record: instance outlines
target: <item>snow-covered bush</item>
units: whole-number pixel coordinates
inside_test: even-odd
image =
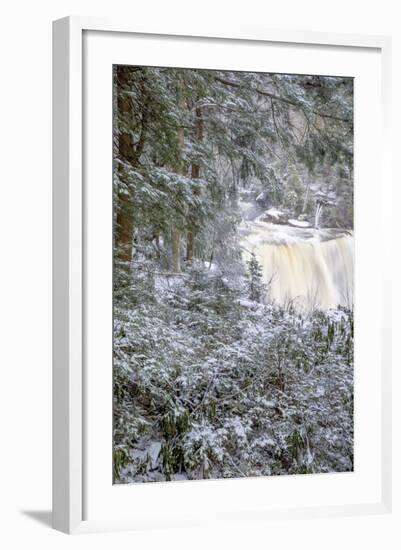
[[[317,312],[307,317],[275,307],[254,303],[254,308],[242,307],[237,294],[228,288],[221,276],[194,269],[159,294],[157,301],[150,303],[144,299],[132,309],[116,308],[114,343],[115,355],[114,370],[116,482],[148,481],[340,471],[348,471],[353,469],[353,422],[352,313],[344,310],[325,313]]]

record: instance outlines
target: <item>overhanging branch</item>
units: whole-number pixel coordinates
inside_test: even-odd
[[[272,100],[278,101],[292,106],[302,110],[302,111],[306,117],[302,104],[299,102],[283,97],[277,95],[258,88],[252,88],[250,89],[259,95],[270,98]],[[345,123],[350,124],[352,120],[327,113],[323,113],[319,111],[311,110],[311,113],[321,117],[336,120]],[[215,80],[225,85],[238,88],[243,88],[243,85],[220,77],[214,76]]]

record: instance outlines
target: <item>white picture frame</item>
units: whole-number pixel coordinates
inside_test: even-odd
[[[172,27],[149,29],[136,24],[79,17],[69,17],[54,22],[53,35],[53,527],[67,533],[122,529],[135,529],[153,525],[185,525],[202,522],[202,517],[189,514],[176,522],[169,516],[155,520],[145,506],[141,518],[98,515],[95,519],[86,517],[88,464],[85,460],[88,431],[92,425],[87,420],[87,332],[85,300],[87,289],[85,270],[88,260],[87,221],[85,217],[85,156],[87,152],[84,137],[85,104],[83,59],[86,54],[84,34],[90,32],[109,36],[140,37],[157,40],[161,36],[178,37],[188,43],[195,40],[205,43],[215,40],[248,44],[287,44],[293,47],[317,47],[340,48],[343,52],[374,51],[380,58],[380,135],[378,139],[381,145],[380,180],[381,192],[390,195],[389,129],[390,125],[390,65],[391,43],[388,37],[342,35],[322,33],[263,30],[243,30],[185,29]],[[321,506],[305,505],[271,507],[267,510],[257,503],[248,514],[235,504],[223,514],[228,521],[237,517],[262,521],[274,517],[310,517],[314,515],[339,515],[389,512],[391,508],[391,421],[390,292],[390,254],[384,245],[382,252],[383,267],[380,271],[380,302],[381,320],[379,341],[381,357],[377,367],[380,378],[374,389],[380,410],[377,435],[379,445],[380,496],[374,499],[334,501]],[[181,493],[190,499],[190,493],[206,494],[209,482],[198,484],[188,483]],[[259,479],[247,481],[225,480],[223,489],[231,499],[239,483],[262,483]],[[389,229],[383,206],[378,215],[381,221],[380,235]],[[165,484],[152,484],[152,495],[166,493]],[[212,519],[205,513],[205,521]]]

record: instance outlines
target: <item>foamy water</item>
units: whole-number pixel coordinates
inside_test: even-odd
[[[335,229],[304,229],[272,224],[257,220],[244,222],[242,227],[244,258],[248,259],[253,251],[263,269],[263,279],[268,288],[266,300],[286,306],[291,305],[301,311],[309,311],[313,309],[325,310],[339,306],[352,307],[353,302],[354,254],[354,240],[352,232],[347,232]]]

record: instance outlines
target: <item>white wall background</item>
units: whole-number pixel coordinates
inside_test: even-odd
[[[167,548],[268,548],[348,549],[355,548],[388,550],[401,547],[400,522],[400,476],[395,472],[395,513],[390,516],[283,522],[272,522],[260,528],[239,525],[232,528],[191,529],[69,537],[49,529],[51,500],[51,277],[51,20],[68,15],[116,16],[149,22],[165,23],[167,33],[169,21],[192,22],[198,26],[259,27],[392,35],[394,52],[394,118],[394,167],[401,151],[399,138],[401,85],[401,19],[396,0],[383,0],[373,3],[361,0],[263,0],[219,0],[164,0],[111,0],[16,0],[2,4],[1,46],[0,125],[2,154],[0,188],[1,257],[2,261],[0,292],[1,325],[0,364],[2,379],[0,390],[1,445],[0,456],[0,545],[7,549],[30,547],[51,549],[95,547],[99,550],[117,545],[140,549]],[[400,387],[398,336],[400,329],[399,314],[394,314],[394,387]],[[400,184],[394,178],[396,186],[394,200],[394,254],[399,245]],[[400,425],[397,421],[394,462],[396,467],[400,464]],[[399,253],[394,261],[394,281],[400,280]],[[401,312],[400,293],[394,288],[394,301]],[[395,419],[400,416],[400,405],[394,402]]]

